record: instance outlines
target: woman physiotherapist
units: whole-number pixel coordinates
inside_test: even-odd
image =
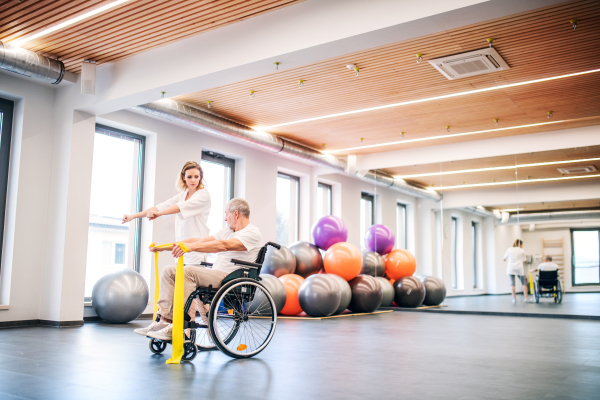
[[[176,242],[195,237],[205,237],[209,235],[209,229],[207,222],[211,206],[211,200],[209,192],[204,186],[203,171],[198,163],[189,160],[182,168],[177,185],[180,192],[166,201],[148,209],[133,215],[124,215],[122,223],[130,222],[134,219],[147,217],[150,221],[166,215],[175,214],[175,238]],[[199,265],[206,260],[206,254],[192,252],[184,254],[184,265]]]
[[[516,239],[512,247],[506,250],[503,260],[507,261],[507,274],[509,275],[511,283],[511,289],[513,298],[512,302],[515,304],[516,300],[515,278],[517,275],[523,287],[523,292],[525,297],[525,301],[529,301],[527,282],[524,276],[524,272],[523,263],[525,259],[525,254],[522,248],[523,244],[522,240]]]

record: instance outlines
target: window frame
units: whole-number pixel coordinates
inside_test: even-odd
[[[329,207],[329,213],[325,215],[333,215],[333,185],[327,184],[322,182],[318,182],[317,189],[319,188],[326,189],[329,191],[328,201]]]
[[[598,286],[600,285],[600,283],[587,283],[577,284],[575,282],[575,259],[574,232],[579,231],[594,231],[598,232],[598,239],[600,243],[600,227],[592,227],[590,228],[570,228],[571,246],[571,283],[572,287]],[[563,262],[563,271],[565,267]],[[563,291],[566,289],[562,287]],[[599,282],[600,282],[600,275],[599,277]],[[600,251],[600,244],[599,249]],[[599,258],[600,260],[600,253]]]
[[[396,220],[398,225],[398,213],[399,209],[402,209],[403,217],[403,222],[404,226],[403,233],[404,242],[401,248],[403,249],[407,249],[408,245],[408,231],[407,210],[407,205],[403,203],[397,202],[396,209]],[[399,243],[396,243],[396,246],[399,246]],[[397,228],[397,233],[398,231],[398,226]]]
[[[234,192],[235,183],[234,185],[235,177],[235,159],[229,158],[222,154],[207,150],[201,152],[201,160],[223,165],[230,168],[230,183],[228,200],[231,200],[235,197]]]
[[[296,222],[296,235],[295,240],[292,240],[289,244],[296,242],[300,239],[300,177],[288,173],[277,171],[277,178],[281,177],[290,180],[295,181],[296,185],[296,216],[295,214]],[[276,206],[277,208],[277,203]]]
[[[478,223],[474,221],[471,221],[471,227],[472,243],[473,249],[472,247],[473,277],[473,289],[478,289],[478,249],[479,243],[477,238],[478,234]]]
[[[361,200],[370,201],[371,203],[371,225],[368,226],[367,229],[371,226],[375,224],[375,195],[365,192],[361,192]]]
[[[95,133],[99,133],[118,138],[127,137],[139,140],[138,159],[138,175],[137,180],[138,190],[136,198],[136,213],[143,210],[144,174],[145,176],[145,157],[146,137],[142,135],[136,134],[116,128],[100,124],[96,124],[95,129]],[[135,254],[133,258],[133,271],[140,273],[141,257],[142,219],[135,219],[135,225],[134,249]]]
[[[0,137],[0,272],[2,267],[2,259],[4,239],[6,208],[8,192],[8,186],[12,137],[14,114],[14,102],[0,97],[0,111],[2,114],[2,119]]]
[[[458,245],[458,217],[452,216],[451,219],[451,258],[452,280],[452,290],[458,290]]]

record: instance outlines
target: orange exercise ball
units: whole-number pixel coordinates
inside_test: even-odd
[[[402,249],[397,249],[390,252],[387,256],[385,262],[385,271],[388,277],[395,280],[400,279],[400,278],[413,275],[416,269],[416,259],[408,250]]]
[[[302,312],[298,297],[298,291],[300,286],[304,280],[304,278],[298,275],[294,274],[286,274],[278,278],[283,284],[284,288],[286,292],[286,301],[284,306],[280,313],[284,315],[296,315]]]
[[[354,279],[360,272],[362,268],[362,255],[358,248],[351,244],[346,242],[340,242],[329,247],[323,259],[324,267],[326,273],[335,274],[341,277],[347,281]]]

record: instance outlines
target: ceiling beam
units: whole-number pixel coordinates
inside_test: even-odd
[[[579,147],[600,145],[600,125],[527,134],[441,145],[407,149],[361,155],[356,156],[356,166],[357,170],[375,169],[427,164],[492,157]]]
[[[410,0],[328,0],[309,0],[304,2],[132,56],[117,62],[99,66],[97,71],[95,96],[79,95],[75,102],[79,110],[98,115],[158,100],[162,91],[169,97],[202,90],[258,77],[274,72],[273,61],[281,62],[280,70],[294,68],[334,57],[471,24],[556,4],[564,0],[530,0],[526,2],[519,0],[422,0],[418,2]]]

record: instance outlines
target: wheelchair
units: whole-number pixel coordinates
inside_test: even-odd
[[[540,297],[550,298],[554,298],[554,303],[562,303],[562,289],[560,280],[558,278],[558,271],[544,271],[540,270],[537,277],[534,282],[534,292],[535,302],[539,304]]]
[[[275,331],[277,319],[277,312],[275,303],[267,289],[261,283],[260,272],[269,245],[280,250],[280,244],[269,242],[260,249],[257,259],[254,263],[234,259],[230,262],[239,267],[224,278],[220,288],[216,289],[211,286],[197,288],[186,300],[184,310],[184,353],[181,361],[192,361],[199,351],[219,350],[233,358],[250,358],[264,350],[271,340]],[[208,314],[208,325],[191,320],[188,310],[195,304],[195,298],[210,306]],[[171,341],[150,338],[149,348],[153,354],[162,354]],[[205,266],[213,266],[209,263],[201,263]],[[189,336],[185,334],[188,330]]]

